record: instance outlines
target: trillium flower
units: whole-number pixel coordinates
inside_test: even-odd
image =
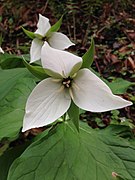
[[[0,46],[0,53],[3,53],[4,55],[4,52],[2,48]]]
[[[109,87],[99,78],[88,69],[84,68],[85,69],[80,69],[82,64],[82,58],[79,57],[68,52],[58,50],[50,47],[46,41],[42,48],[41,54],[41,58],[42,66],[45,68],[46,72],[50,77],[45,79],[38,84],[34,89],[30,95],[26,104],[26,111],[24,119],[23,128],[22,132],[32,128],[42,127],[49,124],[53,122],[63,115],[68,110],[70,106],[72,101],[80,108],[88,111],[97,112],[103,112],[128,106],[132,104],[130,101],[125,100],[118,96],[113,95]]]
[[[58,32],[52,32],[50,36],[49,34],[49,37],[46,37],[46,35],[48,31],[51,27],[50,22],[49,24],[49,19],[45,17],[40,14],[39,15],[39,20],[37,26],[37,31],[36,29],[35,34],[36,38],[33,39],[30,50],[30,55],[31,59],[30,61],[31,63],[35,61],[40,59],[41,57],[41,49],[44,43],[44,41],[48,41],[51,47],[61,50],[63,50],[67,48],[72,45],[74,45],[75,44],[71,42],[67,36],[62,33]]]

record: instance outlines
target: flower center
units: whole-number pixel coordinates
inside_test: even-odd
[[[62,83],[66,88],[70,88],[71,87],[72,81],[73,80],[70,76],[67,78],[63,78]]]
[[[45,36],[46,37],[42,37],[42,41],[47,41],[47,37]]]

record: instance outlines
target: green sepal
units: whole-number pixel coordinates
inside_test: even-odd
[[[35,37],[35,34],[33,32],[29,31],[22,27],[23,30],[26,35],[32,39],[36,38]]]
[[[71,105],[68,111],[69,118],[71,119],[77,130],[79,133],[79,107],[76,106],[73,101],[72,101]]]
[[[94,60],[95,49],[95,45],[94,40],[95,39],[91,38],[91,45],[87,52],[82,56],[83,62],[81,69],[82,68],[90,68],[90,67],[92,64]]]
[[[63,15],[62,15],[60,19],[52,26],[51,27],[46,34],[46,37],[50,37],[50,34],[54,32],[57,32],[59,29],[62,23]]]
[[[37,38],[42,41],[42,39],[46,36],[43,36],[39,34],[36,34],[35,32],[35,38]]]
[[[31,65],[24,59],[23,58],[23,62],[27,69],[36,77],[42,80],[49,77],[46,73],[44,69],[43,68],[39,66],[35,66]]]

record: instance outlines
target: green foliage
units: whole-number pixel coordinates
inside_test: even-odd
[[[48,76],[45,72],[45,70],[40,66],[36,66],[30,65],[24,58],[23,60],[24,64],[31,73],[36,77],[42,80],[43,79],[47,78]]]
[[[12,148],[7,151],[1,156],[0,157],[0,167],[3,167],[1,168],[0,169],[0,176],[1,180],[7,180],[7,177],[9,169],[14,160],[21,155],[26,148],[29,144],[30,143],[25,143],[25,144]]]
[[[112,111],[111,112],[111,124],[118,124],[126,126],[130,128],[130,129],[134,129],[135,127],[133,123],[132,124],[132,120],[125,117],[119,117],[120,112],[118,111],[120,110],[114,110]]]
[[[111,113],[112,114],[111,117],[112,120],[115,121],[119,119],[119,114],[120,114],[119,110],[112,110]]]
[[[135,139],[134,140],[134,135],[130,127],[125,125],[119,124],[112,124],[105,129],[101,130],[102,131],[103,131],[107,134],[112,134],[112,135],[120,137],[128,140],[129,141],[134,141]]]
[[[35,37],[35,34],[33,32],[29,31],[22,27],[23,30],[26,35],[32,39],[36,38]]]
[[[95,49],[94,40],[92,37],[91,41],[91,45],[87,52],[83,55],[82,60],[83,58],[83,63],[81,68],[90,68],[90,67],[92,64],[94,60]]]
[[[94,180],[99,179],[108,180],[115,179],[112,175],[114,172],[119,177],[125,180],[134,180],[135,176],[135,147],[128,142],[128,141],[123,139],[118,136],[114,136],[109,128],[105,131],[97,131],[90,128],[86,124],[81,124],[80,133],[77,133],[74,126],[67,122],[65,122],[57,126],[46,136],[37,141],[28,147],[26,151],[16,160],[15,160],[10,169],[8,177],[8,180],[16,180],[20,179],[31,180],[35,179],[36,180],[43,179],[41,180],[62,179],[76,179],[81,180],[85,178],[85,180]]]
[[[24,68],[16,68],[18,69],[0,70],[0,117],[0,139],[4,138],[5,137],[12,138],[17,136],[22,126],[22,122],[24,114],[24,110],[27,98],[28,98],[28,96],[34,87],[35,85],[35,81],[34,83],[33,76]]]
[[[51,27],[46,34],[46,37],[49,37],[51,33],[58,31],[62,23],[63,16],[61,16],[61,18],[53,25]]]
[[[75,105],[73,101],[72,101],[71,105],[68,111],[69,118],[71,119],[77,130],[79,133],[79,108]]]
[[[22,61],[22,57],[14,55],[9,55],[11,54],[3,53],[5,54],[0,54],[0,65],[2,68],[3,69],[10,69],[18,67],[24,67],[24,65]]]
[[[111,82],[107,82],[106,80],[107,85],[111,88],[112,92],[116,94],[122,94],[126,92],[129,87],[135,85],[135,83],[133,82],[128,81],[121,78],[118,78],[113,81]]]

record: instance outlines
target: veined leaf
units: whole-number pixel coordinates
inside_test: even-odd
[[[90,67],[92,64],[94,60],[95,48],[94,40],[92,37],[91,41],[91,45],[87,52],[83,55],[82,60],[83,58],[83,63],[81,68],[90,68]]]
[[[3,53],[5,54],[0,54],[0,65],[2,68],[3,69],[10,69],[15,68],[18,67],[16,68],[20,67],[24,67],[23,59],[22,56],[17,56],[13,54]],[[25,57],[26,60],[29,60],[30,59],[29,54],[24,54],[23,57]]]
[[[7,180],[7,177],[9,169],[14,160],[18,158],[29,145],[33,142],[38,141],[36,140],[40,139],[46,135],[47,135],[50,129],[49,127],[48,129],[47,129],[41,133],[40,133],[35,137],[33,139],[23,143],[23,144],[15,146],[16,147],[11,147],[1,155],[0,153],[0,167],[3,167],[1,168],[0,169],[0,180]],[[1,151],[1,147],[0,149]]]
[[[80,133],[77,132],[74,126],[68,122],[63,123],[59,124],[46,136],[37,141],[28,147],[22,155],[18,159],[14,161],[9,171],[8,178],[7,180],[43,180],[54,180],[52,179],[60,180],[64,179],[71,180],[83,180],[81,179],[90,180],[114,180],[119,178],[126,180],[135,180],[135,147],[128,142],[128,141],[124,139],[102,130],[94,130],[89,127],[85,124],[81,124],[80,129]],[[116,175],[116,177],[113,176]]]
[[[51,33],[56,32],[58,31],[62,23],[63,16],[61,16],[61,18],[53,25],[51,27],[46,34],[46,37],[49,37]]]
[[[26,101],[33,88],[34,88],[36,84],[33,79],[33,77],[28,71],[26,68],[16,68],[18,69],[0,70],[0,139],[5,138],[3,137],[13,138],[17,136],[22,126],[22,122],[24,114],[24,112]]]
[[[7,180],[7,177],[9,169],[14,160],[21,155],[26,148],[29,144],[30,143],[26,143],[26,144],[21,145],[10,149],[5,152],[1,157],[0,155],[0,167],[3,167],[1,168],[0,169],[0,176],[1,180]]]

